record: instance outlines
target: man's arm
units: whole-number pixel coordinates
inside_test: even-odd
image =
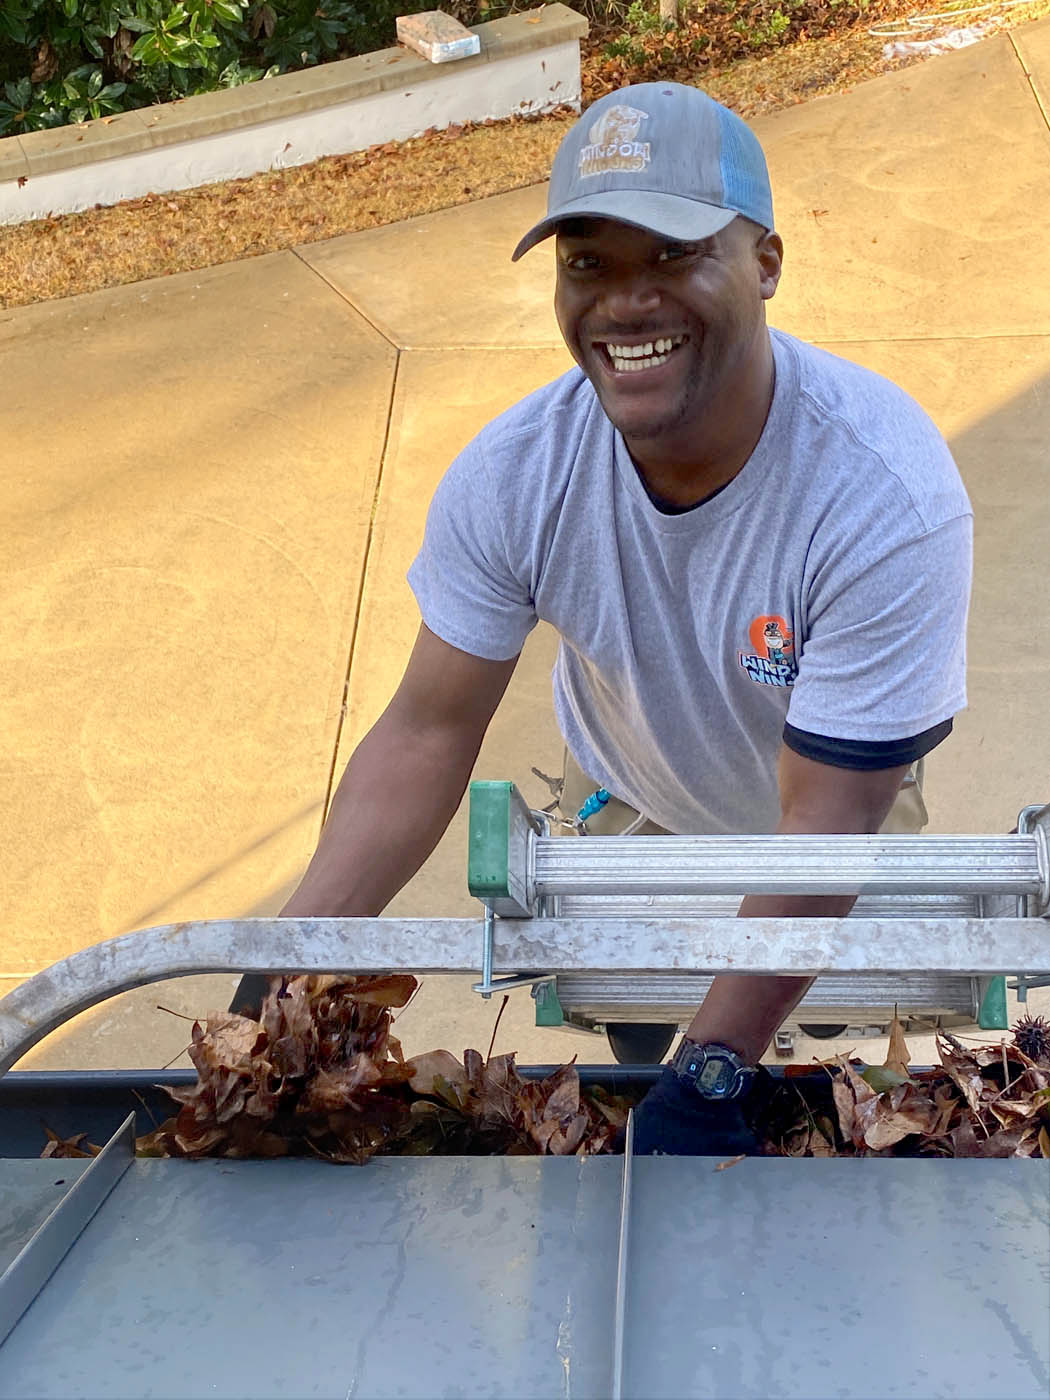
[[[453,648],[422,625],[400,686],[379,720],[354,751],[334,796],[316,851],[300,884],[281,911],[281,916],[376,916],[426,860],[445,831],[462,798],[487,727],[513,673],[517,658],[501,662],[482,659]]]
[[[873,771],[855,771],[813,761],[784,746],[780,752],[778,774],[782,816],[777,828],[777,834],[868,834],[877,832],[888,814],[908,770],[908,765]],[[700,1043],[719,1042],[735,1050],[749,1063],[757,1063],[780,1025],[812,984],[814,978],[724,975],[716,977],[703,1003],[686,1032],[687,1037]],[[807,896],[751,895],[742,900],[740,917],[844,917],[856,901],[854,896]]]

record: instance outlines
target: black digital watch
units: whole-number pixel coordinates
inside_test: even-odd
[[[757,1074],[757,1068],[746,1064],[738,1054],[727,1046],[718,1043],[702,1044],[683,1038],[671,1062],[672,1067],[679,1079],[693,1088],[703,1098],[714,1101],[726,1101],[741,1098],[750,1090]]]

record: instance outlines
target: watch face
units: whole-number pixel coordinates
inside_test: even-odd
[[[701,1092],[709,1096],[716,1097],[725,1095],[731,1087],[736,1074],[732,1066],[724,1060],[712,1057],[707,1061],[698,1077],[697,1085]]]

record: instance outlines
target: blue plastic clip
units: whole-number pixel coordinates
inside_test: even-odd
[[[604,788],[599,788],[587,798],[577,815],[579,821],[584,822],[591,816],[601,811],[610,800],[610,793]]]

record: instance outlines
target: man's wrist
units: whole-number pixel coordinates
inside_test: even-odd
[[[748,1063],[745,1058],[725,1044],[716,1042],[699,1042],[684,1036],[671,1062],[671,1068],[680,1083],[705,1101],[713,1103],[739,1101],[748,1094],[757,1076],[757,1067]]]

